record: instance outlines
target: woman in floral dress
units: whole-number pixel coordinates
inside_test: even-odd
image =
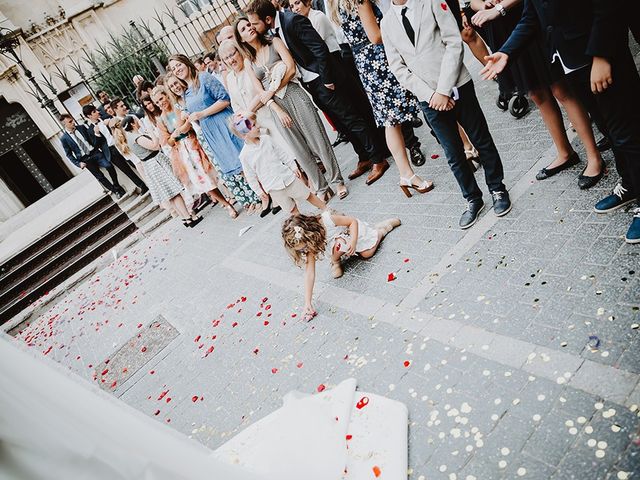
[[[254,212],[262,202],[248,184],[242,173],[242,167],[238,156],[243,145],[241,140],[230,133],[227,124],[232,114],[229,97],[222,84],[212,75],[207,72],[199,72],[187,56],[181,55],[172,55],[169,60],[169,65],[175,76],[187,83],[188,87],[184,94],[185,108],[189,115],[188,119],[193,124],[197,121],[202,131],[202,135],[209,147],[214,152],[221,179],[236,199],[250,212]]]
[[[378,127],[384,127],[387,144],[400,172],[400,187],[407,196],[411,196],[410,188],[419,193],[425,193],[433,189],[433,183],[422,179],[414,173],[408,159],[401,127],[403,122],[412,120],[418,107],[417,97],[401,87],[389,67],[383,44],[379,25],[383,15],[377,5],[369,0],[327,0],[331,20],[342,29],[352,49],[356,66],[363,85],[373,109],[375,120]]]

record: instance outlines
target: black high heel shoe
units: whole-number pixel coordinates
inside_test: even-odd
[[[267,216],[272,210],[272,201],[271,197],[269,197],[269,201],[267,207],[262,210],[259,215],[261,219]]]
[[[203,216],[199,216],[194,219],[191,218],[183,220],[183,224],[185,227],[192,228],[196,226],[198,224],[203,220]]]

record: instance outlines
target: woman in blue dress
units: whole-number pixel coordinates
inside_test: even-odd
[[[373,109],[375,120],[378,127],[384,127],[387,145],[392,154],[400,174],[400,187],[407,196],[411,196],[410,188],[419,193],[425,193],[433,189],[433,183],[422,179],[414,173],[408,159],[401,127],[402,122],[413,120],[418,106],[417,98],[401,86],[389,67],[383,44],[379,25],[383,15],[375,3],[369,0],[327,0],[331,21],[342,28],[346,38],[352,49],[356,66],[363,85]]]
[[[224,87],[214,76],[207,72],[199,72],[187,56],[181,55],[172,55],[169,59],[169,67],[178,78],[186,82],[188,87],[184,94],[185,109],[189,114],[189,120],[192,124],[198,121],[204,138],[215,155],[221,179],[236,199],[250,212],[254,211],[262,202],[248,184],[243,175],[239,154],[243,146],[242,141],[231,133],[227,126],[232,113],[230,106],[230,99]]]

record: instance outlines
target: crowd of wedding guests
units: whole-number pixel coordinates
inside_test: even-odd
[[[503,179],[503,165],[464,62],[464,43],[482,65],[481,78],[497,81],[498,106],[504,109],[511,95],[525,93],[535,103],[557,150],[556,158],[536,175],[541,181],[582,162],[568,138],[561,111],[563,107],[585,150],[586,161],[577,182],[580,190],[594,187],[607,171],[600,152],[613,147],[619,182],[610,194],[595,204],[595,212],[605,214],[637,201],[640,193],[640,78],[629,48],[629,30],[638,35],[639,2],[630,0],[473,0],[461,6],[457,0],[253,0],[233,24],[219,30],[214,51],[196,59],[179,54],[170,56],[165,73],[154,79],[133,78],[139,111],[132,113],[124,100],[98,91],[100,106],[88,105],[83,108],[84,124],[77,124],[70,115],[62,115],[64,152],[76,166],[88,169],[105,188],[120,197],[124,194],[116,168],[132,180],[141,195],[149,191],[154,201],[192,228],[202,219],[197,212],[207,202],[219,203],[233,219],[242,211],[264,215],[282,210],[300,218],[297,206],[305,201],[324,211],[330,198],[349,196],[347,181],[363,177],[370,186],[388,172],[392,159],[397,170],[399,188],[407,197],[432,191],[434,183],[415,172],[426,160],[415,130],[424,120],[442,148],[467,205],[458,222],[462,230],[474,225],[486,204],[474,173],[481,166],[495,216],[504,216],[512,207]],[[348,142],[358,159],[355,170],[343,173],[333,150],[340,142]],[[357,221],[326,217],[332,228],[342,222],[353,240],[345,248],[357,253]],[[289,251],[297,259],[296,243],[307,237],[293,227],[308,224],[294,219],[288,222]],[[635,207],[625,239],[629,243],[640,243],[640,209]],[[335,131],[338,139],[332,146],[325,124]],[[597,143],[593,123],[603,138]],[[371,231],[388,232],[387,226]]]

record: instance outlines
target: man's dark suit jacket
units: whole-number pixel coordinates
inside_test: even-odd
[[[91,129],[84,125],[78,125],[76,128],[80,133],[88,144],[95,150],[96,148],[99,155],[92,156],[100,167],[110,167],[111,163],[107,159],[100,150],[101,141],[94,133]],[[75,139],[74,140],[66,130],[61,137],[61,143],[68,159],[76,166],[80,167],[82,152]]]
[[[333,63],[333,60],[325,43],[306,17],[287,11],[279,11],[281,29],[278,33],[285,41],[296,63],[307,70],[318,73],[323,84],[332,84],[336,82],[338,73]]]
[[[540,29],[545,42],[550,62],[556,50],[567,68],[575,69],[591,63],[592,58],[596,56],[608,58],[613,58],[619,52],[626,48],[628,44],[626,22],[624,13],[626,2],[622,0],[525,0],[522,18],[500,51],[512,56],[517,54]]]

